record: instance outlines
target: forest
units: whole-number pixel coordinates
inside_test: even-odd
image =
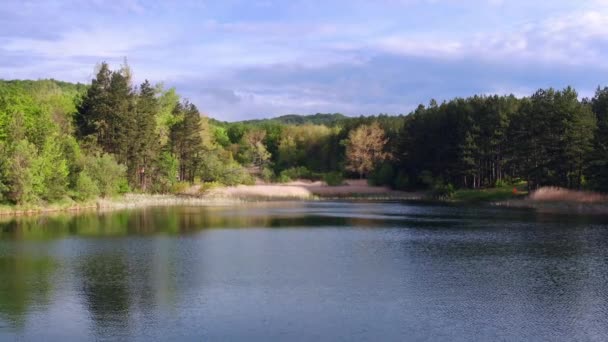
[[[102,63],[96,67],[96,75],[90,84],[75,84],[53,80],[20,80],[0,81],[0,204],[41,204],[68,201],[84,201],[130,192],[177,193],[195,183],[210,186],[253,184],[256,180],[268,182],[286,182],[297,179],[325,180],[329,185],[340,184],[343,178],[366,178],[371,185],[384,185],[401,190],[471,188],[488,188],[524,182],[530,190],[547,185],[608,192],[608,88],[598,88],[594,97],[581,99],[573,88],[539,90],[527,97],[479,95],[436,103],[435,99],[407,114],[349,117],[341,114],[287,115],[271,119],[225,122],[204,116],[195,105],[180,97],[176,90],[146,81],[139,85],[133,84],[131,71],[127,64],[113,71],[108,64]]]

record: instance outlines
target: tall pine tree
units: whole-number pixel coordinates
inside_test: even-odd
[[[176,123],[171,127],[170,138],[173,153],[175,154],[179,162],[179,180],[192,182],[200,165],[201,155],[203,148],[203,142],[201,136],[201,119],[200,114],[196,106],[188,102],[178,103],[174,109],[173,114],[176,118]]]

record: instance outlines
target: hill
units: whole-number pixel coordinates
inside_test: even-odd
[[[332,126],[349,118],[342,114],[338,113],[330,114],[318,113],[311,115],[306,115],[290,114],[272,118],[259,119],[253,120],[245,120],[240,122],[247,124],[258,124],[268,122],[270,122],[291,125],[295,125],[316,124],[321,125]]]

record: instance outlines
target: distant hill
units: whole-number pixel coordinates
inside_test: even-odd
[[[271,118],[251,120],[240,121],[247,124],[255,124],[267,122],[274,122],[283,124],[294,125],[315,124],[331,126],[343,121],[349,118],[342,114],[337,113],[331,114],[318,113],[311,115],[304,115],[292,114]]]
[[[58,89],[65,93],[71,94],[73,95],[84,92],[88,86],[81,83],[73,83],[61,81],[53,79],[25,80],[4,80],[0,79],[0,88],[7,89],[19,89],[29,93],[34,94],[44,90]]]

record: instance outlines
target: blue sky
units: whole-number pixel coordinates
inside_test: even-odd
[[[196,104],[202,112],[224,121],[274,116],[291,113],[341,112],[350,115],[386,113],[407,113],[420,103],[476,94],[505,94],[528,95],[538,88],[574,86],[582,96],[590,96],[598,85],[608,85],[608,0],[560,0],[544,1],[504,0],[206,0],[195,1],[92,0],[4,0],[0,10],[0,78],[11,79],[51,78],[88,83],[93,75],[95,64],[105,60],[117,68],[127,56],[137,82],[147,79],[176,87],[178,92]]]

